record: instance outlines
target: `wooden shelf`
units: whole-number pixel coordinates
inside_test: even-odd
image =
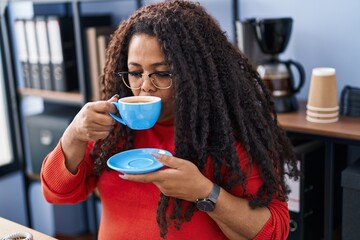
[[[66,104],[70,104],[79,105],[79,106],[83,105],[84,101],[83,95],[79,92],[61,92],[45,90],[38,89],[24,88],[20,88],[19,90],[18,88],[18,93],[22,96],[36,96],[41,97],[48,101],[57,102]]]
[[[286,113],[282,113],[278,114],[279,125],[288,131],[300,132],[319,135],[327,137],[344,138],[353,140],[360,141],[360,118],[351,117],[339,116],[339,121],[334,123],[316,123],[310,122],[306,120],[306,101],[302,99],[299,103],[299,110],[294,112]]]

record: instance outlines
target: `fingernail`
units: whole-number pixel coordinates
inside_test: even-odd
[[[123,174],[119,174],[119,177],[126,180],[128,179],[128,176],[125,174],[121,175]]]
[[[161,154],[154,152],[150,154],[152,154],[152,157],[153,155],[156,159],[160,159],[161,158]]]
[[[115,95],[114,94],[112,98],[117,97],[115,98],[119,98],[119,96],[120,95],[116,94]]]

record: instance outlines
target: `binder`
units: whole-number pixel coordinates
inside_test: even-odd
[[[86,28],[86,37],[88,60],[88,72],[91,84],[91,97],[92,101],[101,100],[101,94],[102,88],[99,77],[103,66],[100,65],[101,62],[103,64],[104,60],[101,58],[104,58],[104,55],[101,50],[105,51],[106,47],[102,41],[99,46],[98,37],[105,37],[111,34],[114,28],[107,26],[95,26]]]
[[[51,70],[50,57],[49,43],[48,38],[46,22],[46,18],[44,17],[39,16],[35,18],[35,25],[36,31],[37,41],[39,48],[39,58],[40,72],[40,76],[41,82],[43,89],[48,90],[53,90],[52,74]]]
[[[21,67],[21,71],[24,82],[23,81],[23,85],[26,89],[27,88],[31,87],[30,69],[28,59],[27,44],[25,32],[25,24],[24,20],[18,19],[16,19],[14,24],[15,34],[15,40],[19,59]]]
[[[30,70],[31,86],[31,87],[36,89],[40,89],[42,88],[41,84],[40,75],[39,61],[38,50],[36,35],[35,28],[35,24],[34,20],[30,19],[32,20],[25,20],[25,30],[27,42],[28,56]]]
[[[49,42],[50,56],[50,61],[52,69],[52,75],[54,86],[54,90],[63,92],[79,90],[79,84],[77,68],[76,53],[73,17],[50,15],[47,19],[47,26]],[[111,20],[111,15],[95,15],[97,16],[88,15],[80,18],[81,29],[84,29],[89,26],[110,24]]]
[[[294,151],[299,161],[299,166],[303,176],[297,181],[290,181],[291,179],[287,178],[287,182],[289,185],[292,192],[289,196],[289,202],[288,202],[290,217],[290,232],[287,240],[296,240],[319,239],[323,239],[323,223],[324,213],[323,209],[324,189],[324,170],[325,163],[324,154],[324,144],[320,141],[310,141],[303,143],[294,145]]]
[[[54,90],[64,92],[76,90],[78,89],[78,77],[76,69],[77,68],[75,48],[74,29],[73,25],[73,21],[71,17],[49,16],[47,19],[47,26],[49,42],[50,56],[50,61],[52,69],[52,75],[54,86]]]

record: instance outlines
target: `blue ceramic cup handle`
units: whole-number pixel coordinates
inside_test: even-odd
[[[127,125],[126,124],[123,119],[112,113],[109,113],[109,115],[119,122],[123,124],[123,125]],[[117,107],[118,103],[116,102],[111,102],[116,108],[118,112],[118,105]]]

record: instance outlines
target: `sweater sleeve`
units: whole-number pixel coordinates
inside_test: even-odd
[[[287,202],[281,201],[276,198],[273,198],[268,206],[269,211],[270,209],[271,216],[261,230],[254,239],[257,240],[286,240],[288,236],[289,230],[289,223],[290,219]],[[246,192],[249,194],[255,195],[260,187],[263,183],[259,169],[257,165],[254,163],[250,169],[248,163],[248,158],[246,157],[246,153],[242,146],[238,144],[237,151],[239,156],[241,160],[240,164],[242,168],[248,176],[246,187]]]
[[[282,202],[276,199],[273,199],[271,203],[270,203],[268,207],[271,213],[271,216],[262,229],[257,235],[254,239],[255,240],[286,240],[288,236],[289,230],[289,224],[290,218],[288,210],[288,207],[286,202]]]
[[[86,152],[85,157],[78,167],[78,170],[76,174],[72,174],[65,166],[65,157],[61,145],[61,139],[56,147],[44,159],[40,175],[43,195],[48,202],[57,204],[72,203],[76,203],[85,200],[89,194],[93,191],[96,185],[97,178],[92,174],[93,170],[93,165],[89,155],[90,150],[93,144],[89,142]]]

